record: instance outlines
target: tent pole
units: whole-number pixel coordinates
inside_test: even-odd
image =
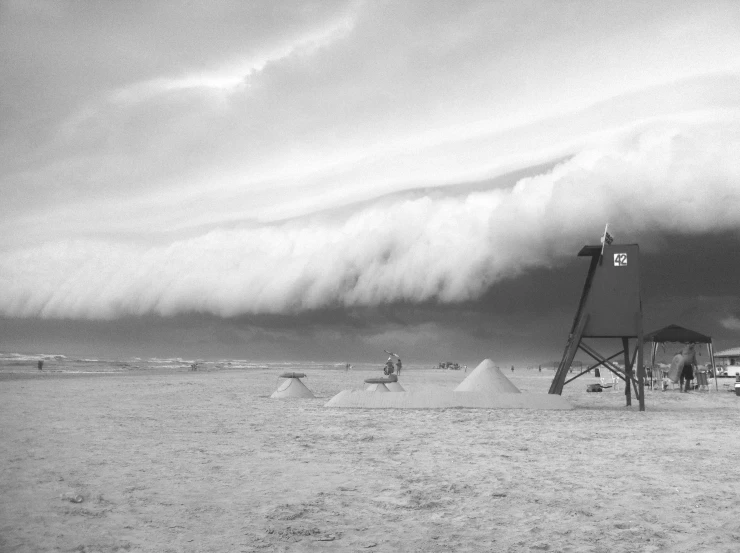
[[[625,390],[625,397],[627,406],[631,406],[632,366],[629,353],[629,339],[626,337],[622,337],[622,341],[624,352],[625,376],[626,383]]]
[[[655,361],[658,344],[653,340],[651,350],[651,364],[653,377],[651,380],[652,389],[654,390],[654,382],[657,382],[656,373]],[[662,390],[662,373],[660,374],[661,378],[660,380],[661,382],[661,392]]]
[[[713,345],[711,341],[708,344],[709,352],[712,365],[713,369],[715,386],[715,391],[718,391],[717,372],[717,368],[715,362],[713,350]]]
[[[643,338],[644,340],[643,331],[642,318],[640,314],[637,321],[638,325],[637,350],[636,352],[637,356],[637,374],[639,395],[638,399],[639,405],[639,411],[645,411],[645,390],[644,388],[645,372],[643,357]]]

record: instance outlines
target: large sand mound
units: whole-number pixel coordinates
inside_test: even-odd
[[[478,392],[486,394],[490,394],[511,393],[520,394],[521,392],[500,370],[490,359],[484,359],[455,389],[455,391],[464,392]]]
[[[408,391],[402,391],[392,394],[379,394],[366,390],[344,390],[327,402],[325,407],[387,409],[387,408],[410,409],[467,408],[502,409],[572,409],[572,406],[559,395],[541,394],[524,394],[498,369],[490,359],[486,359],[477,366],[470,375],[453,390],[443,389],[432,389]]]

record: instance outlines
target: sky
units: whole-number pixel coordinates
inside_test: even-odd
[[[384,2],[378,1],[41,2],[0,1],[0,351],[40,351],[129,356],[154,355],[275,360],[384,361],[384,348],[400,352],[407,362],[456,361],[477,364],[481,359],[532,364],[560,359],[588,267],[576,254],[584,244],[598,244],[606,223],[617,242],[640,244],[645,329],[676,323],[712,335],[718,348],[740,346],[740,247],[740,4],[733,1]]]

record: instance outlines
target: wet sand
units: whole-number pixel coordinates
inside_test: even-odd
[[[563,396],[577,408],[570,411],[501,410],[384,410],[326,409],[323,404],[342,389],[361,388],[363,379],[379,372],[316,370],[302,381],[317,395],[315,399],[271,400],[281,369],[198,372],[130,372],[112,374],[4,373],[0,378],[0,552],[82,551],[86,552],[307,551],[439,552],[520,551],[624,552],[637,551],[740,551],[740,478],[736,474],[740,431],[740,397],[723,390],[733,382],[721,379],[719,393],[647,392],[647,412],[625,406],[622,392],[585,393],[588,376],[567,385]],[[400,378],[405,388],[454,387],[467,375],[462,371],[408,370]],[[547,392],[553,372],[519,369],[508,377],[524,392]]]

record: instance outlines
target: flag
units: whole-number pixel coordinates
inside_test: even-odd
[[[608,229],[608,222],[605,227],[604,233],[602,237],[601,238],[602,247],[601,254],[603,257],[604,247],[607,245],[609,245],[613,243],[613,236],[609,234]]]
[[[613,237],[608,231],[608,222],[605,227],[604,233],[601,238],[602,247],[602,251],[604,245],[609,245],[613,243]]]

